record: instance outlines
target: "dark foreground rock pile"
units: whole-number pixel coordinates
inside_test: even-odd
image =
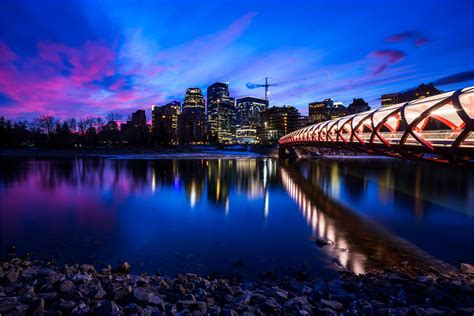
[[[416,277],[389,272],[359,276],[343,272],[330,277],[315,279],[300,274],[292,278],[264,280],[257,282],[240,283],[236,279],[212,277],[206,278],[192,274],[179,275],[173,278],[156,275],[132,275],[130,265],[124,264],[114,271],[110,266],[103,269],[97,269],[91,265],[66,265],[59,267],[49,263],[18,258],[12,258],[0,263],[0,315],[82,315],[86,314],[107,315],[318,315],[440,315],[444,314],[473,315],[474,275],[467,273],[449,276],[434,272],[430,274]]]

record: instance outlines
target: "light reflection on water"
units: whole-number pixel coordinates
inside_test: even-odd
[[[0,171],[0,246],[3,252],[9,244],[16,244],[20,251],[34,251],[47,255],[53,255],[66,262],[98,260],[112,264],[121,259],[132,261],[137,271],[161,271],[168,274],[179,272],[237,272],[252,278],[265,271],[275,271],[281,274],[306,267],[313,271],[335,266],[331,257],[337,257],[337,265],[361,274],[368,269],[396,266],[407,260],[418,262],[426,260],[426,253],[417,248],[413,244],[433,255],[454,264],[456,260],[472,262],[473,232],[473,171],[426,165],[418,165],[386,159],[365,161],[356,159],[305,161],[289,163],[266,159],[118,160],[90,159],[27,161],[2,160]],[[318,248],[313,241],[316,236],[333,240],[334,246]],[[244,266],[236,268],[231,263],[237,260],[244,262]],[[399,235],[412,243],[400,240]]]

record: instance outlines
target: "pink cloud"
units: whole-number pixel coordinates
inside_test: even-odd
[[[4,43],[0,41],[0,92],[14,101],[14,105],[2,107],[2,114],[13,117],[27,113],[36,113],[51,114],[62,117],[91,115],[100,111],[111,111],[110,106],[137,99],[141,97],[132,91],[120,91],[124,84],[124,80],[120,77],[111,85],[109,91],[105,92],[103,87],[92,84],[95,80],[99,81],[105,77],[114,75],[117,70],[115,65],[116,57],[114,50],[101,42],[87,42],[79,47],[70,47],[61,43],[49,42],[38,42],[37,47],[37,55],[33,57],[21,57],[17,55]]]
[[[374,75],[377,75],[381,73],[385,70],[390,66],[399,62],[406,57],[406,53],[402,51],[398,50],[390,49],[386,49],[384,50],[377,50],[370,53],[369,56],[373,57],[377,60],[378,64],[373,72]]]
[[[386,38],[387,43],[388,42],[393,42],[391,43],[409,41],[413,42],[416,46],[420,46],[424,45],[428,43],[428,39],[420,34],[419,32],[415,31],[405,31],[407,32],[398,33],[390,36]]]

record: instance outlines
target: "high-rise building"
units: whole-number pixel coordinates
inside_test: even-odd
[[[416,89],[412,89],[404,92],[397,93],[393,93],[385,94],[381,96],[381,106],[384,107],[400,103],[407,102],[418,99],[422,99],[430,96],[442,93],[443,91],[439,90],[435,87],[433,83],[425,84],[421,83]]]
[[[370,107],[366,101],[365,103],[365,100],[361,98],[354,98],[352,103],[350,104],[349,105],[347,109],[348,113],[349,114],[353,114],[368,111],[370,110]]]
[[[216,141],[220,143],[230,143],[234,141],[235,137],[235,102],[234,98],[231,98],[228,89],[228,84],[217,82],[208,87],[207,92],[207,114],[210,138],[212,141]]]
[[[155,106],[152,111],[152,126],[153,132],[158,142],[164,144],[178,144],[178,123],[180,112],[180,101],[174,101],[160,107],[159,106]]]
[[[325,99],[324,101],[320,101],[309,103],[309,115],[308,119],[311,124],[322,122],[330,119],[330,110],[333,106],[333,104],[334,104],[332,99]]]
[[[241,126],[245,126],[252,127],[256,128],[260,121],[260,116],[262,112],[268,108],[269,101],[264,99],[253,97],[243,97],[236,100],[237,117],[237,125]]]
[[[146,126],[146,115],[145,110],[138,110],[134,112],[133,112],[131,116],[131,120],[128,122],[132,125],[136,127],[139,127]]]
[[[279,138],[304,126],[304,120],[302,120],[299,111],[293,106],[274,107],[274,106],[261,113],[261,123],[258,130],[258,134],[259,138],[262,143],[276,143]]]
[[[260,123],[261,113],[267,109],[270,101],[264,99],[253,97],[243,97],[236,100],[236,138],[238,142],[243,143],[257,143],[257,129]]]
[[[201,143],[205,142],[206,128],[205,105],[201,90],[198,88],[188,88],[186,92],[185,98],[181,115],[180,115],[178,127],[179,133],[179,143],[192,144]]]

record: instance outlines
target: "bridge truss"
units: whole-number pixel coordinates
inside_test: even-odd
[[[382,154],[397,157],[405,157],[413,159],[427,159],[442,162],[468,162],[474,160],[474,86],[408,102],[355,114],[311,125],[281,137],[278,144],[282,147],[336,147],[376,154]]]

